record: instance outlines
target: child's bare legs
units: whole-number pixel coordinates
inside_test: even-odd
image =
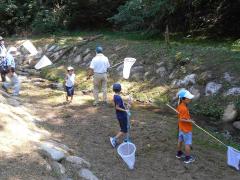
[[[183,142],[179,140],[178,139],[177,149],[178,151],[182,151],[182,146]]]
[[[118,132],[116,136],[115,135],[116,140],[117,140],[122,137],[126,136],[126,133],[119,131],[121,132]]]
[[[70,98],[71,98],[69,102],[71,103],[73,99],[73,96],[70,96]]]
[[[68,95],[66,95],[66,102],[68,102]]]
[[[185,154],[186,156],[190,156],[191,146],[192,145],[185,145]]]

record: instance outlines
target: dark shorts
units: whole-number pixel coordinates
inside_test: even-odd
[[[128,122],[127,118],[123,118],[125,119],[118,119],[121,130],[120,131],[124,133],[127,133],[128,131]]]
[[[67,94],[67,96],[73,96],[74,94],[74,86],[70,87],[65,86]]]

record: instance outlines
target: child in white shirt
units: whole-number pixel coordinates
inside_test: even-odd
[[[15,70],[12,66],[11,68],[9,68],[7,72],[7,77],[11,80],[9,81],[4,82],[2,87],[7,91],[11,88],[13,91],[13,96],[17,96],[19,95],[20,87],[20,81],[16,73],[15,74]]]
[[[74,85],[75,79],[74,68],[70,66],[67,69],[67,73],[65,77],[65,86],[67,94],[66,95],[66,101],[71,103],[73,99],[74,91]],[[71,98],[69,102],[68,97],[70,97]]]

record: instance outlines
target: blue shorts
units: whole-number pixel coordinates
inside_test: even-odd
[[[74,94],[74,86],[71,87],[65,86],[67,94],[67,96],[73,96]]]
[[[128,131],[128,119],[126,118],[122,119],[118,119],[121,131],[120,129],[120,131],[124,133],[127,133]]]
[[[183,131],[179,130],[178,140],[181,142],[184,142],[186,146],[187,145],[192,145],[192,132],[184,133]]]

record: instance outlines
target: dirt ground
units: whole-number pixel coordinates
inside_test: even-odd
[[[240,180],[240,173],[227,166],[226,161],[226,150],[216,145],[216,143],[200,132],[194,129],[193,138],[194,148],[192,152],[196,157],[196,161],[192,164],[186,165],[181,161],[175,158],[176,148],[176,116],[169,114],[159,114],[145,110],[136,107],[132,109],[131,127],[131,137],[137,148],[135,169],[130,171],[119,157],[116,150],[112,148],[109,142],[109,136],[113,136],[118,130],[118,123],[112,106],[106,107],[101,106],[97,107],[92,107],[92,99],[91,95],[83,95],[77,91],[72,104],[67,104],[63,103],[65,99],[65,93],[30,83],[24,83],[21,97],[23,100],[23,105],[32,110],[30,112],[43,120],[36,125],[40,128],[45,129],[51,133],[51,138],[56,139],[74,149],[75,154],[86,159],[91,163],[93,171],[99,179],[106,180],[130,180],[134,179],[141,180],[147,180],[152,179],[157,180],[161,179],[178,180],[190,180],[194,179],[209,180],[217,179]],[[15,156],[11,158],[1,153],[0,170],[0,179],[58,179],[49,173],[44,168],[44,162],[35,151],[30,151],[30,147],[24,146],[29,151],[20,152]]]

